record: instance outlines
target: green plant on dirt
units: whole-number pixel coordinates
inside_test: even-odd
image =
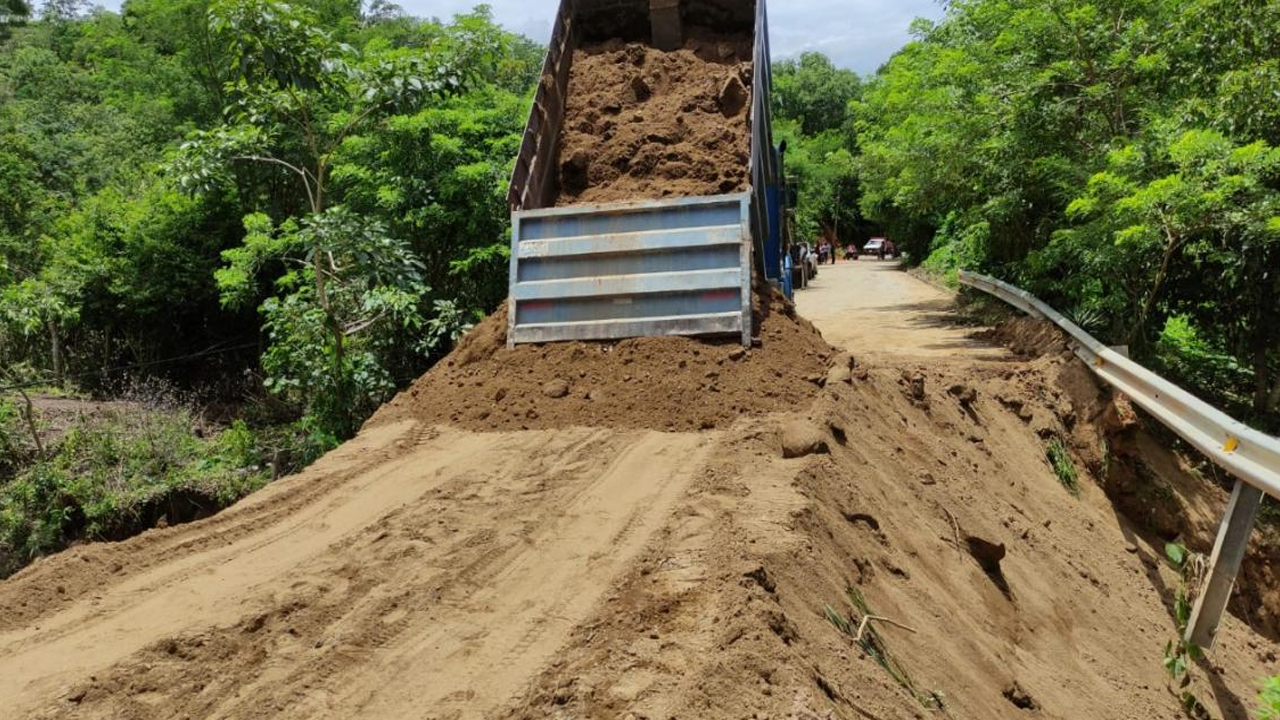
[[[1258,708],[1256,714],[1259,720],[1280,720],[1280,674],[1264,681],[1258,700]]]
[[[262,458],[261,443],[245,423],[238,421],[220,432],[208,432],[195,412],[185,407],[142,407],[77,419],[50,444],[44,457],[34,457],[0,485],[0,578],[7,576],[37,557],[61,549],[73,540],[123,538],[150,527],[177,507],[184,507],[184,515],[173,520],[188,519],[220,509],[263,486],[270,478]]]
[[[824,609],[824,616],[837,630],[853,639],[854,643],[868,656],[875,660],[897,684],[912,694],[925,708],[941,708],[944,704],[944,695],[935,691],[921,691],[899,659],[891,653],[884,638],[872,623],[879,622],[892,624],[912,632],[910,628],[873,613],[860,590],[852,586],[846,586],[846,595],[850,608],[849,615],[845,614],[828,604]]]
[[[1055,438],[1046,446],[1046,454],[1051,466],[1063,487],[1074,497],[1080,497],[1080,489],[1077,470],[1065,444],[1060,438]]]
[[[4,476],[19,464],[22,452],[19,427],[19,412],[15,404],[6,398],[0,396],[0,477]]]
[[[1193,601],[1189,588],[1200,587],[1206,571],[1206,564],[1203,557],[1176,543],[1168,543],[1165,549],[1166,557],[1179,573],[1179,582],[1175,592],[1173,611],[1178,636],[1166,644],[1163,663],[1172,681],[1170,689],[1177,697],[1186,715],[1195,720],[1207,720],[1211,717],[1207,709],[1190,688],[1192,681],[1192,663],[1203,657],[1203,650],[1196,644],[1185,639],[1186,632],[1193,608]]]

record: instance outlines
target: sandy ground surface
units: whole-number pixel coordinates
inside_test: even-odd
[[[888,267],[869,263],[831,268],[799,300],[825,334],[854,355],[836,358],[817,395],[769,414],[748,413],[711,431],[674,433],[599,424],[483,433],[406,416],[376,424],[308,469],[207,520],[148,532],[125,542],[85,545],[38,562],[0,585],[0,715],[6,718],[603,718],[728,720],[744,718],[922,720],[926,718],[1172,720],[1185,716],[1162,668],[1165,643],[1177,633],[1171,613],[1178,576],[1162,559],[1163,540],[1127,519],[1109,498],[1108,469],[1124,448],[1102,449],[1111,400],[1060,347],[1033,358],[1017,357],[947,322],[946,295]],[[1215,719],[1247,720],[1258,680],[1277,671],[1279,645],[1234,615],[1188,688]],[[1144,478],[1183,473],[1185,483],[1170,490],[1187,517],[1210,527],[1223,496],[1188,474],[1156,443],[1140,452]],[[876,623],[874,653],[830,622],[827,614],[860,617],[847,598],[852,587],[875,613],[911,628]],[[1049,437],[1067,441],[1081,471],[1078,497],[1059,484],[1043,454]]]
[[[897,261],[862,260],[823,265],[809,287],[795,294],[799,312],[818,326],[829,343],[855,351],[862,357],[889,361],[896,357],[951,359],[967,361],[1009,360],[1006,349],[970,337],[972,330],[957,325],[951,311],[951,294],[900,271]]]
[[[669,514],[715,436],[591,430],[487,435],[421,428],[403,422],[366,433],[300,475],[281,482],[213,519],[171,531],[154,531],[120,546],[94,546],[64,554],[3,584],[0,620],[0,691],[7,718],[65,713],[104,699],[107,707],[84,714],[105,717],[419,717],[426,707],[439,714],[461,705],[472,716],[500,703],[542,666]],[[105,566],[106,576],[84,577],[81,566]]]

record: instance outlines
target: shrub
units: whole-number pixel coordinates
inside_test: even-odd
[[[1280,720],[1280,674],[1264,681],[1262,690],[1259,696],[1259,706],[1257,712],[1258,720]]]
[[[194,412],[186,407],[136,407],[124,412],[110,411],[75,420],[49,450],[48,456],[20,468],[7,483],[0,485],[0,577],[7,576],[35,558],[60,549],[76,539],[114,539],[126,537],[152,526],[163,516],[174,522],[189,519],[188,515],[169,517],[175,504],[197,504],[204,513],[220,509],[257,490],[269,480],[259,438],[245,423],[238,421],[223,431],[209,434]]]

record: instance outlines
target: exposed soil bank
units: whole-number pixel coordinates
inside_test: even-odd
[[[1020,316],[995,327],[987,336],[1005,344],[1026,358],[1060,357],[1062,361],[1049,384],[1066,392],[1070,410],[1061,413],[1061,433],[1090,476],[1100,485],[1114,504],[1152,543],[1177,542],[1206,557],[1211,552],[1232,485],[1233,479],[1155,420],[1100,383],[1090,371],[1069,352],[1063,334],[1051,323]],[[1257,525],[1228,609],[1255,629],[1275,639],[1280,637],[1280,528],[1271,520]]]
[[[574,52],[559,154],[560,205],[616,202],[738,192],[747,188],[750,159],[749,121],[752,79],[752,45],[750,36],[702,34],[688,39],[682,49],[667,53],[637,42],[610,41],[584,45]]]
[[[428,423],[439,422],[479,431],[532,429],[579,426],[695,431],[727,426],[740,416],[792,411],[807,406],[825,380],[828,362],[835,354],[811,323],[796,315],[793,305],[765,285],[756,285],[754,323],[760,346],[745,350],[737,340],[713,341],[682,337],[630,339],[614,343],[576,342],[506,347],[507,318],[505,309],[489,317],[460,343],[456,351],[383,408],[370,421],[370,426],[409,418]]]

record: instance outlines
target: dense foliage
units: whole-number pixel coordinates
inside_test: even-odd
[[[152,498],[207,487],[220,500],[254,488],[267,462],[286,472],[350,435],[375,408],[441,356],[466,328],[504,299],[507,246],[506,185],[542,59],[542,48],[497,26],[486,6],[446,22],[410,18],[391,3],[348,0],[126,0],[119,14],[77,0],[54,0],[35,7],[8,0],[0,8],[0,388],[0,565],[0,575],[14,562],[79,536],[104,537],[141,519]],[[27,418],[15,387],[39,386],[46,395],[72,389],[113,397],[137,378],[159,379],[183,390],[180,408],[142,406],[145,417],[59,429],[41,414]],[[237,414],[249,423],[206,432],[198,407],[210,408],[224,423]]]
[[[484,6],[447,24],[408,18],[384,3],[370,15],[355,1],[322,0],[290,6],[271,0],[127,0],[120,14],[98,11],[85,17],[50,12],[12,32],[0,57],[0,341],[0,364],[23,363],[49,384],[71,379],[92,389],[117,378],[114,368],[143,365],[187,385],[226,385],[262,351],[265,386],[337,437],[346,436],[396,385],[424,370],[461,328],[500,302],[506,217],[503,190],[541,55],[539,47],[496,26]]]
[[[795,222],[796,239],[815,242],[820,236],[839,246],[854,242],[861,245],[873,232],[859,212],[858,152],[852,103],[861,96],[862,80],[852,71],[835,67],[822,53],[808,52],[795,59],[775,63],[773,77],[773,126],[776,142],[785,142],[784,170],[790,183],[798,192]]]
[[[869,81],[855,106],[862,211],[877,221],[919,261],[944,274],[962,266],[1000,275],[1041,296],[1110,343],[1129,345],[1134,355],[1228,409],[1274,430],[1280,422],[1280,110],[1280,2],[1225,0],[1053,0],[955,0],[940,24],[917,23],[914,40]]]

